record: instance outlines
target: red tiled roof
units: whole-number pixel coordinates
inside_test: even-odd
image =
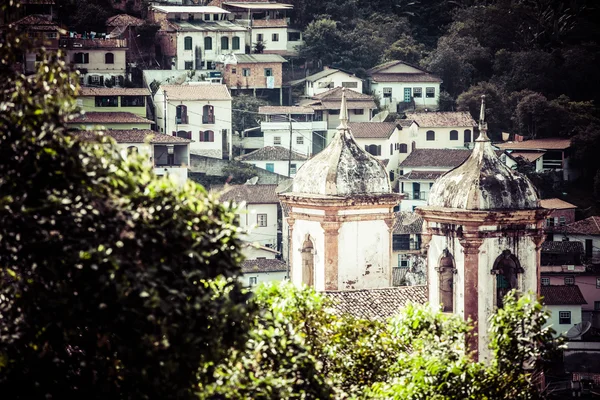
[[[313,114],[314,110],[310,107],[296,106],[260,106],[258,112],[261,114]]]
[[[348,124],[352,133],[355,138],[380,138],[385,139],[389,138],[396,128],[396,123],[392,122],[356,122]]]
[[[413,120],[422,128],[433,127],[474,127],[476,124],[469,112],[465,111],[458,111],[456,112],[413,112],[415,113],[406,112],[406,119]]]
[[[402,308],[411,303],[425,304],[427,301],[427,286],[403,286],[387,288],[338,291],[327,291],[322,293],[333,301],[333,312],[339,315],[344,314],[348,314],[359,318],[375,320],[385,320],[398,314]]]
[[[161,85],[159,91],[166,91],[169,100],[231,100],[231,96],[226,86],[221,84],[198,84],[196,85]]]
[[[93,123],[97,124],[114,123],[138,123],[140,124],[145,123],[150,124],[155,123],[150,120],[129,112],[93,112],[89,111],[67,122],[70,124],[81,123]]]
[[[276,259],[250,259],[242,262],[242,273],[251,273],[280,272],[287,271],[287,267],[286,263],[280,260]]]
[[[73,134],[82,138],[83,139],[93,139],[102,136],[110,136],[118,143],[144,143],[148,142],[152,144],[184,144],[192,142],[192,140],[160,133],[150,130],[134,130],[115,130],[93,131],[73,131]]]
[[[399,176],[398,179],[403,180],[434,180],[438,178],[448,171],[427,171],[412,171],[406,174]]]
[[[556,198],[552,198],[550,199],[544,199],[540,200],[541,207],[547,209],[555,209],[559,210],[566,209],[573,209],[577,208],[577,206],[560,199]]]
[[[581,291],[577,285],[543,285],[541,288],[542,303],[545,305],[578,305],[587,304],[587,302],[581,292]]]
[[[245,202],[249,204],[279,204],[279,199],[276,192],[277,184],[260,184],[252,185],[248,184],[246,185],[229,185],[224,188],[224,190],[220,196],[220,201],[224,202],[225,201],[238,203]]]
[[[315,99],[328,100],[341,100],[343,91],[343,87],[336,87],[320,94],[314,96]],[[372,96],[361,93],[351,89],[346,89],[345,92],[347,101],[351,101],[355,99],[366,100],[373,100]]]
[[[443,81],[439,77],[426,73],[374,73],[371,77],[373,81],[380,82],[424,82],[439,83]]]
[[[546,153],[544,152],[520,152],[514,151],[510,153],[513,158],[516,157],[521,157],[525,159],[527,161],[531,162],[535,161],[541,157]]]
[[[286,161],[290,159],[290,154],[289,150],[281,146],[267,146],[237,157],[236,159],[242,161]],[[307,156],[296,152],[292,151],[292,155],[291,159],[294,161],[302,161],[307,160]]]
[[[422,232],[423,218],[419,215],[414,212],[409,212],[406,211],[402,212],[395,212],[395,219],[393,229],[393,234],[419,234]]]
[[[404,161],[400,163],[400,167],[435,167],[439,168],[443,167],[452,168],[456,167],[466,160],[473,151],[469,149],[414,149]],[[498,149],[495,153],[499,156],[504,152]]]
[[[371,75],[375,73],[383,71],[389,68],[399,64],[404,64],[408,66],[412,67],[425,73],[429,73],[426,70],[416,65],[406,62],[399,60],[393,60],[378,65],[368,70],[367,69],[367,73]]]
[[[50,20],[49,17],[40,15],[29,15],[21,19],[12,23],[11,25],[15,25],[29,30],[50,31],[56,31],[60,30],[59,26],[55,23]]]
[[[572,234],[593,235],[600,235],[600,216],[593,216],[582,220],[574,222],[564,227],[564,232]]]
[[[528,140],[520,142],[508,142],[494,144],[499,148],[507,150],[563,150],[569,148],[571,145],[571,139],[553,138],[549,138],[545,139],[540,139]]]
[[[78,96],[84,97],[85,96],[115,96],[119,95],[128,96],[148,96],[151,94],[148,88],[117,88],[95,87],[81,87],[79,90]]]
[[[289,26],[286,19],[271,19],[269,20],[253,20],[252,23],[252,28],[262,28],[285,27]]]
[[[121,14],[110,17],[106,20],[106,25],[111,27],[124,26],[138,26],[142,25],[146,22],[143,20],[127,14]]]
[[[582,254],[584,251],[583,243],[579,241],[546,241],[542,243],[541,253],[566,254]]]

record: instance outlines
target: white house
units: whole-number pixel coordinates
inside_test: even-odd
[[[306,161],[308,157],[302,154],[292,151],[291,156],[289,149],[281,146],[266,146],[262,148],[235,158],[238,160],[280,175],[294,177],[297,171]]]
[[[348,124],[357,143],[373,156],[382,161],[388,171],[389,177],[393,188],[397,187],[398,179],[398,171],[400,150],[399,147],[399,125],[393,122],[356,122]]]
[[[406,112],[406,121],[414,121],[410,125],[408,129],[403,129],[400,136],[401,142],[407,145],[408,153],[415,148],[447,149],[460,148],[471,148],[475,139],[473,132],[476,125],[471,115],[468,111],[460,111],[456,112]]]
[[[311,107],[291,106],[263,106],[259,108],[259,113],[262,118],[260,126],[264,139],[264,145],[281,146],[289,150],[290,145],[290,135],[292,142],[292,151],[309,156],[318,151],[324,146],[323,142],[326,137],[327,131],[327,123],[322,120],[314,120],[315,111]]]
[[[260,259],[248,259],[242,262],[242,268],[243,276],[239,279],[247,286],[252,287],[264,282],[284,281],[287,277],[287,267],[286,263],[280,260],[276,259],[258,258]]]
[[[391,260],[392,274],[392,286],[422,285],[426,284],[426,275],[425,258],[421,252],[421,237],[423,222],[422,217],[413,212],[396,212],[393,228],[392,237],[392,256]]]
[[[570,241],[579,241],[584,245],[585,259],[589,262],[596,263],[600,263],[600,216],[592,216],[585,219],[571,223],[561,228],[560,232]],[[597,299],[600,300],[600,293]]]
[[[230,12],[216,6],[172,6],[152,5],[149,11],[149,20],[161,26],[158,35],[158,40],[163,54],[174,69],[189,70],[215,69],[215,63],[221,55],[232,53],[245,54],[247,45],[246,38],[247,28],[233,23],[229,19]]]
[[[220,196],[220,201],[225,202],[233,202],[239,205],[238,211],[239,221],[239,226],[246,231],[241,237],[245,241],[276,250],[280,248],[280,207],[278,198],[276,192],[277,185],[271,184],[246,184],[244,185],[227,185],[224,189]]]
[[[122,156],[126,157],[130,154],[139,154],[147,158],[154,165],[154,173],[159,176],[166,175],[182,186],[187,181],[188,175],[188,168],[190,157],[190,144],[191,140],[183,138],[163,134],[148,130],[129,129],[129,130],[85,131],[73,131],[74,134],[85,139],[92,139],[100,135],[104,135],[112,137],[116,142]]]
[[[177,85],[161,85],[154,96],[154,102],[157,125],[161,132],[193,140],[191,147],[191,153],[199,155],[221,159],[230,157],[231,151],[232,107],[232,99],[229,91],[225,85],[195,82],[188,82],[187,84]]]
[[[304,83],[305,88],[304,93],[305,96],[310,97],[326,92],[331,89],[338,87],[343,87],[354,90],[360,93],[363,91],[363,81],[351,73],[344,70],[327,67],[325,67],[324,70],[293,82],[293,84],[297,84]]]
[[[408,109],[426,109],[437,110],[439,107],[439,99],[441,79],[421,68],[402,61],[395,60],[379,65],[367,71],[369,78],[368,77],[369,90],[380,99],[381,107],[386,108],[391,112],[401,112]]]
[[[582,305],[587,303],[578,285],[542,285],[541,290],[542,302],[545,307],[551,314],[546,326],[551,326],[556,332],[556,336],[563,335],[575,325],[582,322]]]

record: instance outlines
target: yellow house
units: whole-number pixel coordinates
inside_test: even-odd
[[[151,126],[154,122],[138,115],[128,112],[86,112],[70,120],[67,124],[70,129],[93,130],[97,127],[103,127],[108,130],[150,130]]]
[[[146,109],[147,99],[151,92],[145,88],[116,88],[94,87],[81,87],[77,99],[77,105],[83,110],[87,112],[93,111],[98,112],[129,112],[144,118],[147,116]]]

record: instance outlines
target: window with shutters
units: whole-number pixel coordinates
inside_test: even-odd
[[[429,141],[434,141],[435,139],[435,132],[431,130],[426,132],[426,140]]]
[[[399,152],[401,153],[405,153],[409,152],[407,150],[408,147],[407,144],[401,143],[399,146]]]
[[[450,140],[458,140],[458,131],[456,130],[451,130],[450,133]]]
[[[263,40],[263,34],[257,34],[256,36],[256,40],[260,42],[264,41]]]
[[[178,105],[177,107],[176,105],[175,122],[177,124],[188,124],[187,107],[188,106],[182,105]]]
[[[239,50],[240,48],[240,38],[238,36],[234,36],[232,39],[232,49],[235,50]]]
[[[184,37],[184,50],[192,50],[193,48],[193,44],[192,37],[188,36]]]
[[[89,53],[75,53],[73,57],[73,62],[77,64],[88,64],[89,62]]]
[[[105,64],[114,64],[114,54],[109,52],[105,54]]]
[[[377,145],[373,144],[374,145],[367,145],[365,146],[365,150],[372,155],[376,156],[380,156],[381,154],[381,145]]]
[[[180,130],[182,131],[177,131],[177,132],[176,136],[181,138],[188,139],[192,140],[192,132],[190,131],[186,131]]]
[[[227,37],[221,37],[221,49],[224,50],[228,50],[229,48],[229,38]]]
[[[297,171],[297,165],[295,164],[290,164],[290,175],[295,175]]]
[[[205,50],[212,50],[212,38],[210,37],[205,37],[204,40],[204,46]]]
[[[199,141],[202,142],[214,142],[214,132],[210,130],[206,130],[208,131],[200,131],[199,134]]]
[[[203,107],[203,112],[202,123],[205,124],[214,124],[215,122],[214,107],[211,105],[206,105],[204,106]]]
[[[118,96],[95,96],[95,106],[98,107],[118,107]]]

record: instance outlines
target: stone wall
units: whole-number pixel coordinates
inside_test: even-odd
[[[272,68],[274,78],[274,88],[282,88],[282,63],[278,63],[238,63],[237,65],[227,64],[223,72],[223,83],[232,88],[267,88],[266,77],[264,73],[264,68]],[[250,69],[250,76],[243,76],[243,69]],[[235,74],[233,73],[233,69],[235,69]]]

